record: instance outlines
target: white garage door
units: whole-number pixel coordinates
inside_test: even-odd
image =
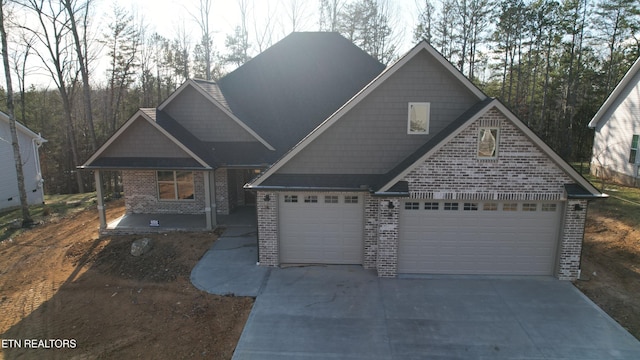
[[[363,227],[364,211],[363,196],[356,193],[352,194],[345,194],[302,193],[298,194],[280,194],[279,202],[280,263],[329,264],[362,264],[363,254]]]
[[[562,203],[521,202],[407,201],[401,205],[400,215],[398,271],[402,273],[524,275],[552,275],[556,257],[562,207]]]

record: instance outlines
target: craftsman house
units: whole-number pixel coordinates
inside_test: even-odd
[[[239,206],[255,204],[258,212],[259,264],[269,266],[285,264],[357,264],[376,270],[380,276],[395,276],[402,273],[525,275],[554,275],[565,280],[578,277],[587,200],[603,196],[498,101],[487,97],[424,41],[386,68],[339,35],[331,33],[294,33],[215,83],[190,79],[156,109],[141,109],[82,166],[86,169],[122,169],[127,211],[131,213],[204,214],[209,229],[216,224],[216,215],[227,214]]]
[[[40,204],[44,203],[43,180],[41,172],[39,154],[38,149],[46,140],[20,123],[16,121],[16,127],[22,163],[25,187],[27,198],[27,203],[31,205]],[[0,112],[0,169],[3,169],[0,173],[0,209],[12,208],[20,206],[20,200],[16,169],[15,170],[14,156],[11,138],[9,119],[7,114]]]
[[[595,129],[594,143],[590,168],[592,175],[609,179],[630,186],[640,186],[640,155],[639,151],[640,137],[640,57],[626,74],[590,122],[589,127]]]

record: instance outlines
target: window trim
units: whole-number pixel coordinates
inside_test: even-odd
[[[478,129],[478,134],[476,154],[477,158],[481,160],[493,160],[498,158],[499,150],[500,128],[495,126],[483,126]],[[495,129],[495,141],[494,156],[484,156],[480,155],[480,151],[481,139],[483,131],[487,131],[487,130],[491,132]]]
[[[409,102],[407,108],[408,109],[407,116],[407,135],[429,135],[430,125],[430,102]],[[412,131],[411,126],[411,122],[412,108],[415,106],[423,106],[426,108],[426,112],[425,127],[424,131]]]
[[[640,135],[636,134],[633,134],[630,146],[629,159],[629,163],[633,164],[637,164],[640,163],[640,158],[638,155],[638,150],[640,150]],[[634,145],[634,141],[635,143],[635,148]]]
[[[194,171],[174,170],[156,170],[156,184],[157,198],[159,202],[195,202],[196,198],[195,175]],[[190,173],[191,177],[192,197],[190,198],[180,198],[179,185],[181,183],[187,183],[187,181],[178,181],[177,174],[179,172]],[[160,183],[166,184],[173,183],[174,197],[172,198],[161,198]],[[171,172],[173,177],[173,181],[165,180],[160,180],[159,172]]]

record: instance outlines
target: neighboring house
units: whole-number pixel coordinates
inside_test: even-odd
[[[640,155],[639,151],[640,141],[640,57],[633,65],[607,99],[591,121],[588,126],[595,129],[595,133],[591,165],[591,173],[595,176],[613,180],[620,183],[631,186],[640,186]]]
[[[28,204],[41,204],[44,202],[43,181],[41,173],[38,149],[46,140],[23,125],[16,121],[16,127],[21,156],[27,200]],[[20,199],[9,123],[9,116],[0,111],[0,169],[4,169],[0,173],[0,209],[16,207],[20,206]]]
[[[556,154],[499,101],[487,97],[428,44],[423,41],[387,69],[342,37],[331,33],[294,33],[217,82],[188,81],[156,109],[141,109],[82,166],[86,169],[122,169],[127,211],[146,213],[206,213],[211,227],[215,222],[215,214],[228,214],[238,205],[257,204],[260,265],[272,266],[284,264],[360,264],[386,277],[404,273],[520,275],[554,275],[562,279],[576,279],[579,273],[580,255],[588,200],[604,196]]]

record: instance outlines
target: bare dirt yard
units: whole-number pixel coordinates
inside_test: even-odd
[[[98,223],[97,212],[93,207],[61,216],[47,216],[44,222],[20,234],[0,241],[0,335],[4,349],[0,349],[0,359],[35,358],[39,359],[184,358],[230,359],[253,304],[252,298],[214,296],[195,289],[189,281],[190,270],[217,238],[216,233],[180,233],[152,235],[155,245],[152,251],[138,259],[129,254],[131,241],[142,236],[115,236],[98,239],[97,232]],[[575,285],[640,340],[640,231],[637,224],[640,213],[635,205],[610,199],[600,204],[596,201],[590,206],[582,260],[582,280],[576,281]],[[122,202],[109,202],[108,217],[114,218],[123,212]],[[56,345],[65,345],[51,340],[68,340],[64,349],[56,349]],[[12,340],[22,341],[20,349]],[[25,348],[27,340],[34,348]],[[71,339],[75,348],[69,348]]]
[[[620,213],[635,211],[635,217],[640,216],[640,207],[629,203],[624,203],[624,207],[616,206],[616,199],[607,199],[604,204],[593,203],[589,208],[582,258],[582,273],[581,280],[576,281],[576,286],[633,335],[640,340],[640,230],[636,222],[621,218]]]
[[[252,298],[210,295],[194,288],[189,279],[191,269],[216,239],[216,233],[187,233],[146,235],[154,240],[153,250],[140,257],[132,257],[129,252],[131,242],[142,236],[115,236],[98,239],[97,228],[98,224],[97,211],[93,207],[62,217],[49,218],[42,224],[0,243],[0,337],[3,341],[0,358],[95,359],[125,358],[174,359],[187,358],[230,359],[253,304]],[[108,217],[113,218],[124,211],[122,202],[109,202]]]

